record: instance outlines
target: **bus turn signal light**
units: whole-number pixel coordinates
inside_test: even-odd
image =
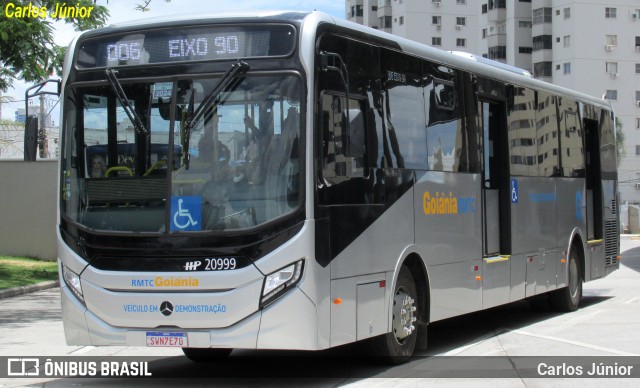
[[[342,303],[342,299],[340,298],[334,298],[333,301],[334,304],[338,305]]]

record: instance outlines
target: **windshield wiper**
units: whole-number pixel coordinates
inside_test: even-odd
[[[141,134],[146,136],[150,135],[148,130],[135,110],[131,105],[128,98],[121,85],[117,78],[117,71],[110,69],[106,69],[105,71],[107,78],[110,83],[113,90],[121,104],[121,105],[128,117],[134,125],[137,134]]]
[[[239,60],[231,65],[231,67],[223,76],[194,112],[194,92],[192,91],[187,111],[188,116],[185,121],[185,167],[188,171],[189,165],[189,147],[191,130],[208,111],[211,115],[211,109],[215,107],[226,100],[230,92],[234,90],[239,84],[250,67],[246,62]],[[220,94],[224,92],[225,94],[221,99]]]

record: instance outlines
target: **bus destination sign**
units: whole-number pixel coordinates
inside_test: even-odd
[[[235,59],[255,57],[286,56],[292,51],[294,42],[294,31],[292,26],[280,25],[252,27],[224,26],[203,27],[175,30],[152,30],[93,39],[90,38],[80,44],[76,63],[79,68],[97,68],[193,61]]]

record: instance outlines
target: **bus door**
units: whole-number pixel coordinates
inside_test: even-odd
[[[509,261],[510,243],[509,201],[510,193],[508,182],[508,164],[506,160],[507,151],[506,144],[506,111],[503,103],[480,101],[480,111],[482,119],[483,153],[484,166],[482,176],[482,198],[483,254],[483,309],[508,302],[510,295],[510,265]]]
[[[587,189],[586,193],[587,223],[587,231],[589,243],[595,242],[603,239],[603,213],[602,182],[600,162],[600,147],[599,126],[598,119],[584,118],[583,123],[587,148],[586,161],[587,168],[586,183]]]

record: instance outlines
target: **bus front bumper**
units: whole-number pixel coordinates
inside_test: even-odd
[[[196,329],[166,328],[134,328],[118,327],[110,325],[88,310],[72,293],[66,285],[61,283],[61,298],[66,340],[68,345],[119,346],[147,346],[147,332],[157,332],[186,333],[188,347],[201,348],[284,349],[318,350],[317,310],[314,304],[297,286],[268,306],[225,328],[207,329],[200,328]]]

